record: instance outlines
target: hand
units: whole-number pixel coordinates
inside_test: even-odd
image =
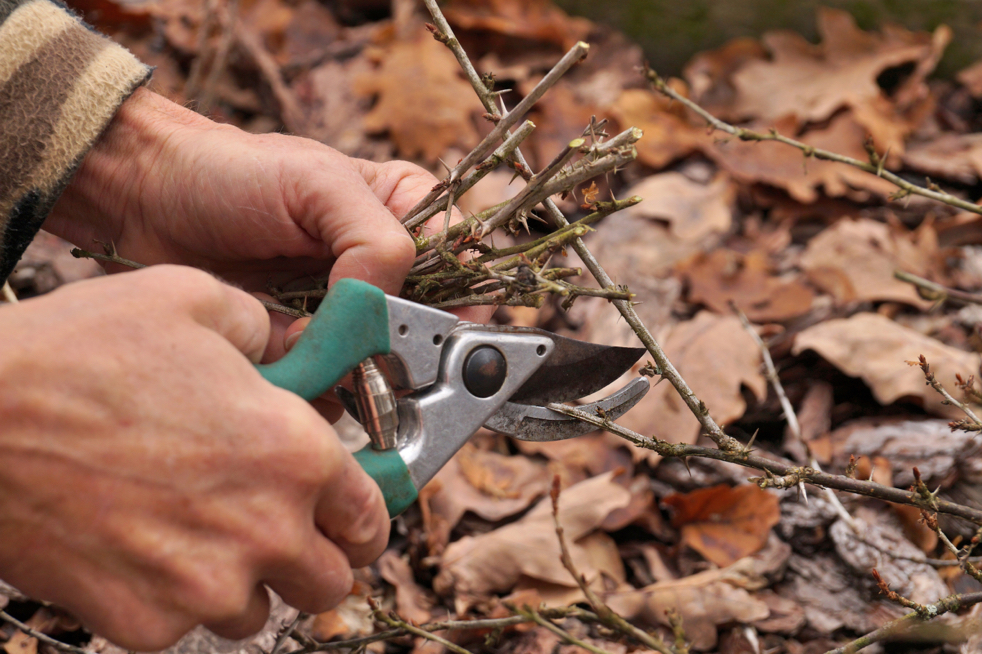
[[[312,140],[276,134],[252,135],[229,125],[218,124],[142,88],[123,104],[105,135],[88,154],[73,181],[45,223],[45,228],[87,249],[96,240],[114,243],[121,256],[146,264],[177,263],[209,270],[254,292],[309,275],[324,275],[329,268],[331,281],[350,276],[372,283],[389,293],[398,293],[415,256],[414,242],[397,220],[437,182],[420,167],[404,162],[381,164],[350,158]]]
[[[0,311],[0,399],[0,577],[32,596],[66,606],[96,632],[127,649],[159,651],[201,622],[225,637],[240,638],[261,629],[269,613],[265,583],[294,607],[315,614],[337,604],[352,586],[351,566],[365,566],[382,552],[388,540],[389,519],[379,489],[342,447],[329,425],[303,400],[264,381],[253,366],[267,345],[269,320],[261,305],[249,295],[190,268],[158,266],[151,269],[78,283]]]

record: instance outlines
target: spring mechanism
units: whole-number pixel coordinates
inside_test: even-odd
[[[352,371],[352,380],[360,421],[371,439],[372,447],[377,450],[387,450],[396,448],[399,420],[396,398],[386,377],[371,358],[367,358]]]

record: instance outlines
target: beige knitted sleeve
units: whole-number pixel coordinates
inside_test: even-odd
[[[49,0],[0,0],[0,283],[6,279],[82,161],[83,157],[111,120],[122,101],[149,78],[151,70],[127,51],[89,28],[59,3]]]

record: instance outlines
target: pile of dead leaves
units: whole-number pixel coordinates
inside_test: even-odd
[[[841,473],[854,456],[861,474],[906,489],[916,465],[932,490],[977,507],[982,501],[982,460],[972,436],[947,428],[953,412],[906,362],[925,354],[945,386],[979,372],[982,308],[926,300],[893,273],[902,270],[966,292],[982,289],[982,223],[978,217],[915,197],[891,201],[896,189],[881,178],[847,166],[811,159],[778,143],[748,143],[711,134],[699,117],[643,88],[641,50],[610,30],[566,15],[546,0],[451,0],[445,13],[477,66],[513,107],[575,40],[590,40],[592,53],[535,108],[536,131],[526,147],[533,169],[544,164],[594,116],[644,129],[637,165],[605,180],[598,199],[639,195],[647,201],[600,224],[586,242],[614,278],[637,295],[638,311],[716,420],[765,455],[808,463],[802,442],[787,436],[782,411],[761,370],[761,353],[732,310],[740,308],[767,338],[808,446],[825,469]],[[936,540],[912,512],[864,498],[841,496],[863,539],[819,496],[758,489],[742,468],[706,460],[661,460],[602,433],[550,444],[517,443],[486,432],[473,439],[423,491],[418,504],[396,522],[390,550],[360,578],[347,602],[304,627],[319,641],[363,636],[374,629],[366,597],[377,596],[409,622],[508,614],[507,604],[565,606],[585,599],[561,561],[547,492],[554,476],[562,481],[560,516],[575,563],[597,594],[634,623],[666,632],[668,609],[678,612],[693,651],[820,653],[905,613],[879,595],[870,572],[874,566],[894,590],[920,603],[979,588],[955,567],[936,568],[913,560],[943,557]],[[127,2],[82,0],[70,3],[156,68],[155,90],[255,132],[281,129],[315,138],[351,155],[377,159],[408,158],[430,167],[455,162],[491,128],[451,53],[424,30],[415,3],[293,0]],[[946,28],[919,34],[893,25],[866,33],[844,11],[819,10],[817,45],[789,32],[773,32],[697,55],[670,85],[723,119],[762,131],[773,129],[811,145],[866,160],[871,148],[894,170],[974,202],[982,193],[982,61],[949,82],[929,78],[951,35]],[[636,343],[632,331],[606,302],[584,298],[570,309],[500,310],[498,321],[543,327],[611,346]],[[669,383],[661,383],[621,423],[666,441],[696,443],[700,427]],[[493,634],[459,631],[446,636],[467,648],[529,654],[553,652],[561,643],[553,632],[528,625]],[[12,282],[26,295],[94,272],[71,267],[42,239],[29,251]],[[466,212],[490,207],[517,192],[504,172],[494,173],[466,198]],[[569,620],[570,633],[618,654],[629,647]],[[399,647],[434,652],[441,646],[421,639],[399,641]],[[24,654],[23,638],[7,632],[6,653]],[[973,536],[965,524],[945,524],[952,538]],[[560,204],[575,217],[583,198],[569,197]]]

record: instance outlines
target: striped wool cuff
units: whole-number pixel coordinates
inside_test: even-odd
[[[0,284],[7,278],[89,150],[122,103],[150,74],[151,70],[123,48],[88,28],[63,6],[51,0],[0,0]]]

